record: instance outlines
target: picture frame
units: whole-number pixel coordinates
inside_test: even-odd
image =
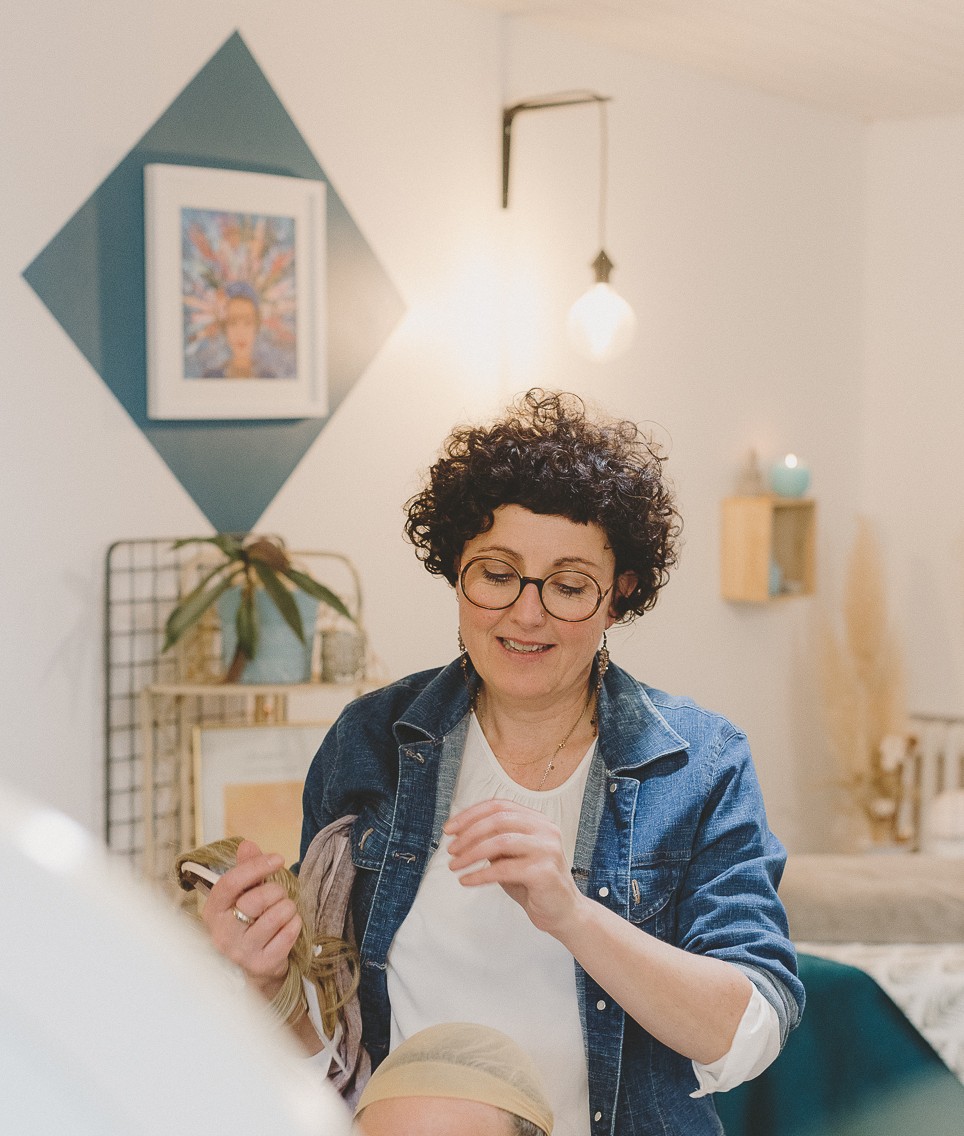
[[[231,836],[242,836],[255,841],[265,851],[280,852],[289,866],[299,858],[302,812],[301,801],[305,779],[312,759],[332,722],[327,721],[244,725],[214,723],[195,726],[192,733],[195,839],[198,846]]]
[[[148,163],[144,170],[148,417],[156,420],[295,419],[327,416],[329,409],[327,372],[326,187],[322,181],[241,171]]]

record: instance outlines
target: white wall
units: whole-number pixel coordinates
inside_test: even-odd
[[[868,132],[868,169],[865,404],[862,502],[883,540],[895,618],[903,639],[911,710],[922,713],[964,716],[964,371],[964,116],[873,125]]]
[[[736,609],[717,598],[718,507],[751,444],[769,458],[792,448],[810,460],[819,505],[822,578],[832,585],[858,498],[863,127],[801,106],[438,0],[306,0],[279,5],[102,0],[79,7],[43,0],[6,16],[0,103],[18,111],[0,118],[5,238],[0,249],[0,332],[7,347],[0,446],[0,494],[8,545],[0,562],[0,623],[3,639],[0,777],[9,777],[95,826],[101,811],[101,589],[104,551],[114,539],[203,532],[205,520],[18,274],[227,37],[237,27],[408,304],[408,314],[261,521],[296,545],[342,548],[362,569],[371,635],[392,674],[451,658],[456,628],[447,586],[425,574],[401,539],[401,507],[449,426],[535,383],[576,389],[615,413],[654,422],[670,446],[687,531],[682,563],[655,612],[612,638],[615,658],[650,682],[693,695],[743,724],[753,743],[775,828],[792,847],[812,847],[830,839],[823,752],[808,650],[813,601],[798,600],[764,612]],[[632,354],[602,370],[575,361],[557,334],[569,302],[588,285],[595,235],[596,118],[591,110],[543,112],[516,120],[511,210],[499,210],[499,115],[502,101],[578,85],[614,94],[609,252],[617,264],[614,280],[641,317]]]

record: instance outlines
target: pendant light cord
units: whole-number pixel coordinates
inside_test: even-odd
[[[599,191],[599,250],[605,250],[608,186],[608,127],[607,104],[605,100],[600,99],[598,104],[600,119],[600,168]]]

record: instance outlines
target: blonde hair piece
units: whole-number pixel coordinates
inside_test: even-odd
[[[278,883],[295,904],[303,926],[289,953],[288,969],[282,986],[270,1003],[270,1011],[282,1022],[295,1024],[307,1011],[303,979],[316,987],[325,1033],[330,1037],[334,1036],[340,1011],[351,999],[357,990],[360,972],[356,948],[340,937],[326,935],[314,935],[306,915],[297,877],[285,867],[268,876],[266,882]],[[236,865],[238,848],[243,837],[229,837],[180,854],[175,861],[174,874],[180,887],[191,887],[182,877],[181,870],[186,861],[192,861],[221,875]],[[347,989],[341,987],[338,980],[342,961],[348,963],[350,979]]]

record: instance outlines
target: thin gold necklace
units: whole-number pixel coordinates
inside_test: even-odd
[[[536,791],[541,791],[550,774],[555,768],[555,759],[568,743],[593,701],[595,690],[589,696],[579,715],[560,743],[556,746],[550,755],[545,769]],[[518,768],[527,768],[546,759],[540,757],[523,762],[519,762],[508,759],[501,760]],[[474,709],[480,726],[484,728],[481,706],[481,699],[477,699]]]

